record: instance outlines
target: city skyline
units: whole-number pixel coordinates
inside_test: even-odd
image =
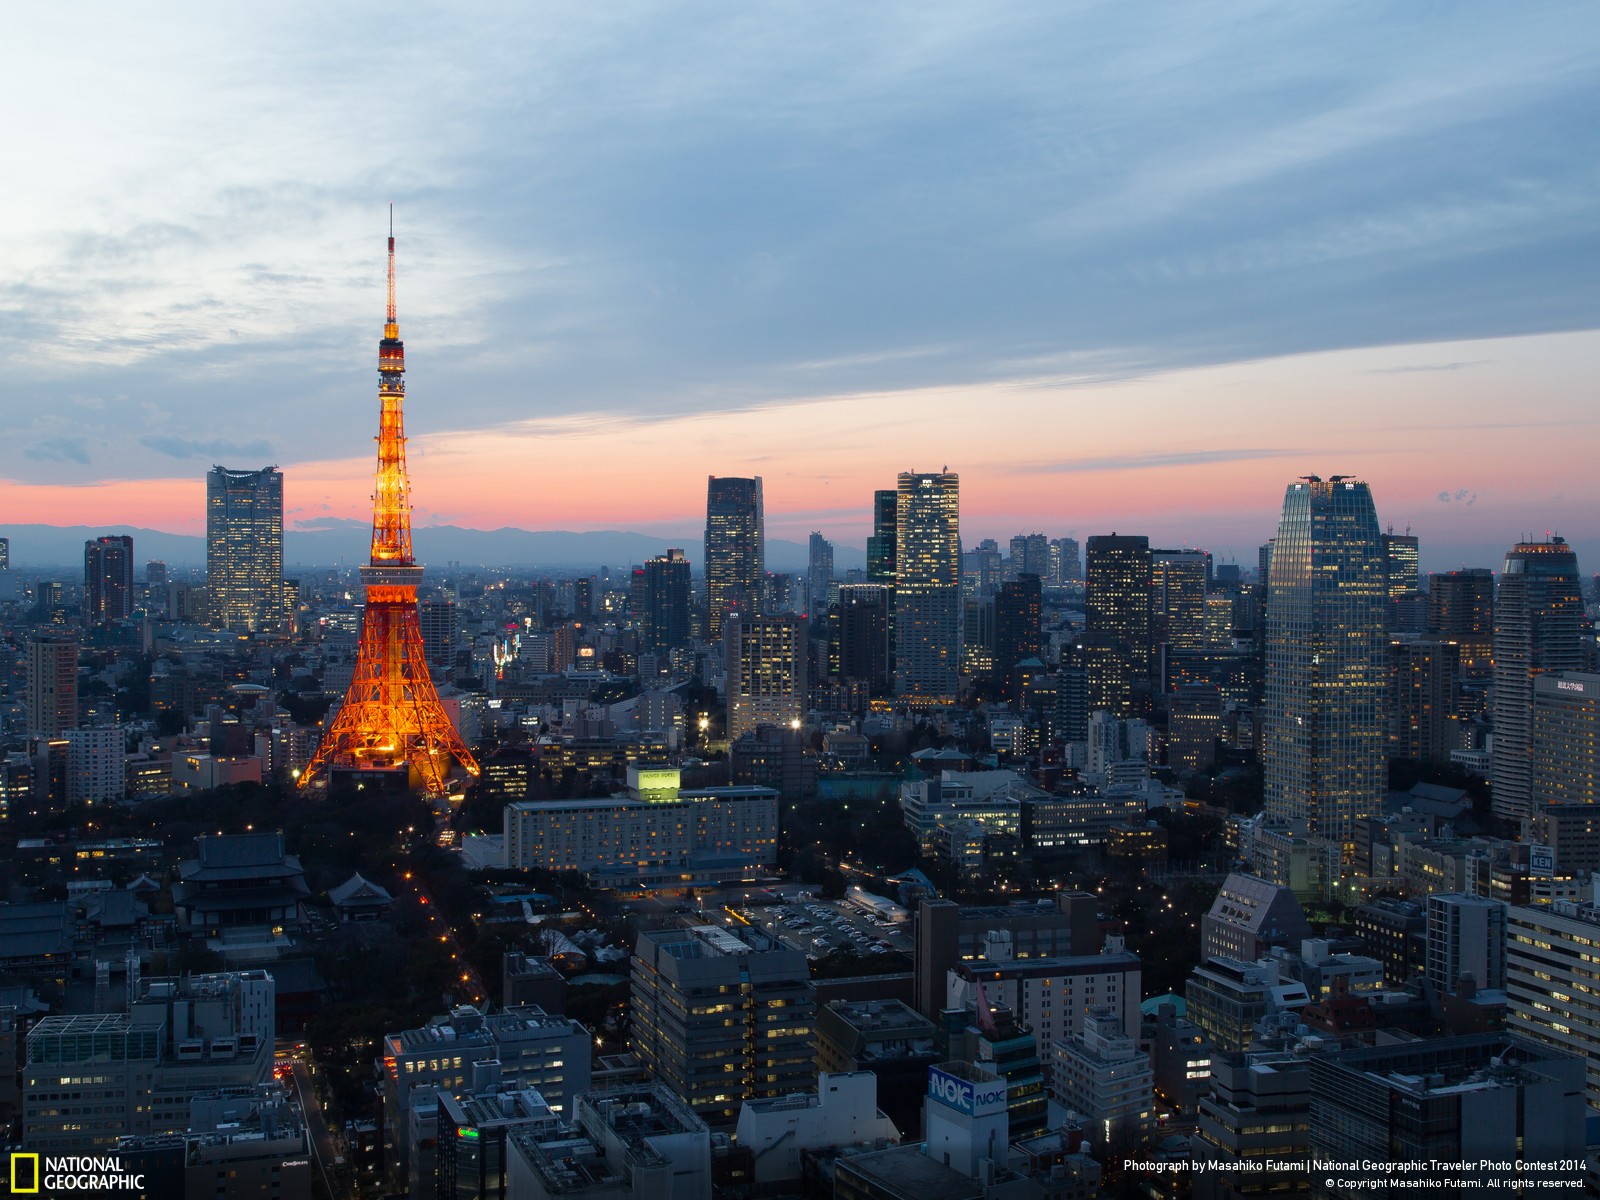
[[[1425,568],[1494,564],[1506,543],[1554,529],[1595,560],[1581,525],[1600,497],[1582,462],[1594,423],[1583,388],[1595,352],[1591,122],[1582,120],[1600,52],[1579,8],[1554,3],[1514,14],[1483,6],[1470,21],[1373,7],[1336,14],[1177,7],[1165,23],[1089,6],[970,12],[727,14],[698,27],[646,8],[625,25],[572,9],[546,24],[429,17],[393,34],[413,85],[373,139],[367,14],[249,13],[205,23],[112,13],[86,31],[31,13],[5,51],[7,91],[35,114],[20,150],[42,167],[0,203],[0,242],[15,270],[0,295],[14,445],[0,490],[9,521],[199,529],[201,470],[212,461],[284,468],[287,528],[364,515],[369,487],[363,315],[374,308],[364,251],[389,199],[416,254],[413,443],[421,525],[658,531],[666,547],[696,527],[700,475],[764,476],[770,536],[865,544],[873,493],[902,470],[945,463],[964,476],[964,538],[1133,532],[1247,561],[1272,530],[1281,481],[1312,469],[1355,471],[1372,484],[1383,523],[1421,535]],[[591,486],[597,454],[612,468],[603,494]],[[538,495],[505,487],[534,466]]]

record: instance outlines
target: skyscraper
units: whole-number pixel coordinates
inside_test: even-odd
[[[1423,616],[1419,585],[1419,539],[1416,535],[1387,532],[1382,535],[1388,626],[1392,631],[1417,632],[1422,626]]]
[[[762,724],[790,726],[804,717],[808,692],[806,675],[807,643],[804,621],[796,615],[767,615],[731,613],[725,627],[729,740],[733,741]]]
[[[1166,644],[1178,649],[1200,649],[1206,646],[1205,614],[1207,553],[1199,550],[1151,550],[1152,645]]]
[[[129,618],[133,609],[133,542],[130,536],[103,536],[85,542],[85,571],[84,616],[87,624],[98,625]]]
[[[1133,687],[1136,680],[1148,677],[1151,659],[1151,556],[1147,537],[1110,534],[1089,537],[1086,549],[1085,631],[1109,636],[1116,643],[1115,655],[1100,660],[1097,679],[1096,663],[1090,662],[1090,705],[1101,705],[1120,717],[1134,715]]]
[[[829,601],[829,589],[833,579],[834,565],[834,548],[832,543],[825,539],[819,531],[812,531],[809,541],[808,599],[808,612],[814,619],[826,615]]]
[[[961,657],[961,594],[959,522],[959,476],[948,471],[939,473],[904,472],[898,476],[896,524],[895,656],[896,694],[918,707],[952,704],[957,700]]]
[[[1564,539],[1555,536],[1548,541],[1518,543],[1506,555],[1495,608],[1492,809],[1496,816],[1516,821],[1531,815],[1533,681],[1545,672],[1582,670],[1584,664],[1582,639],[1585,623],[1576,556]]]
[[[867,577],[869,582],[892,585],[895,579],[897,511],[898,501],[896,489],[875,490],[873,500],[873,531],[868,540],[867,551]]]
[[[1460,646],[1444,639],[1404,637],[1391,643],[1392,675],[1390,697],[1391,757],[1448,762],[1451,752],[1461,748],[1460,677]]]
[[[1080,547],[1076,538],[1064,537],[1050,541],[1050,557],[1054,581],[1059,584],[1064,584],[1082,581],[1083,575]]]
[[[761,478],[712,477],[708,478],[705,566],[709,636],[713,640],[721,637],[724,618],[732,611],[760,611],[765,580],[764,521]]]
[[[239,471],[215,465],[207,475],[207,589],[212,627],[249,633],[280,628],[286,621],[283,597],[283,476],[274,466],[252,471]]]
[[[27,643],[27,732],[31,737],[53,738],[78,725],[77,683],[78,642],[69,635],[36,632],[29,635]]]
[[[1050,556],[1048,539],[1043,533],[1019,534],[1012,537],[1009,546],[1009,567],[1006,578],[1015,579],[1025,574],[1033,574],[1043,580],[1049,576]]]
[[[1386,722],[1387,640],[1384,633],[1385,577],[1379,527],[1368,484],[1343,476],[1306,477],[1288,486],[1271,557],[1266,626],[1266,701],[1263,725],[1265,806],[1268,816],[1314,836],[1349,845],[1355,821],[1379,810],[1386,785]]]
[[[646,560],[642,575],[642,610],[639,615],[641,649],[658,652],[667,651],[689,644],[689,620],[690,566],[682,548],[669,548],[664,555]]]
[[[1000,683],[1004,697],[1014,705],[1021,705],[1021,680],[1017,668],[1020,662],[1041,655],[1041,584],[1038,575],[1026,573],[1013,580],[1002,584],[994,599],[994,647],[993,674]]]
[[[889,681],[889,619],[892,591],[883,584],[844,584],[839,587],[837,602],[831,607],[829,636],[833,673],[841,679],[864,680],[874,696],[887,694]]]
[[[431,669],[444,670],[454,666],[459,635],[459,614],[454,600],[449,595],[436,595],[419,603],[419,625],[427,662]]]
[[[1457,643],[1460,648],[1461,668],[1464,678],[1484,680],[1492,675],[1493,661],[1495,583],[1493,573],[1489,568],[1472,568],[1430,575],[1428,630],[1429,634]]]

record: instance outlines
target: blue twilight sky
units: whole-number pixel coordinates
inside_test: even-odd
[[[359,516],[365,500],[386,204],[396,203],[420,520],[537,527],[695,528],[708,474],[763,473],[775,532],[861,540],[871,491],[909,468],[959,468],[969,537],[1145,528],[1245,552],[1270,533],[1285,479],[1309,470],[1372,478],[1381,514],[1468,558],[1548,526],[1588,539],[1600,484],[1591,483],[1600,263],[1600,11],[1591,3],[1054,3],[1005,4],[86,5],[13,12],[0,51],[8,187],[0,191],[0,408],[8,432],[0,472],[0,519],[197,525],[199,476],[213,463],[285,466],[296,517]],[[851,443],[820,465],[808,441],[823,443],[850,412]],[[1381,420],[1360,402],[1362,376],[1382,388]],[[1239,365],[1236,399],[1213,372]]]

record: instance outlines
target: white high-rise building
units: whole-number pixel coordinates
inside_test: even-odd
[[[67,800],[69,805],[99,804],[122,799],[125,793],[125,737],[119,726],[102,727],[69,729],[62,734],[68,743],[67,758]]]

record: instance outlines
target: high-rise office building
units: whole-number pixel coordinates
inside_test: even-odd
[[[1495,584],[1493,572],[1487,568],[1471,568],[1429,575],[1429,609],[1427,630],[1430,635],[1455,642],[1460,646],[1461,663],[1464,679],[1487,680],[1492,673],[1493,657]]]
[[[1265,588],[1269,585],[1271,557],[1275,539],[1270,539],[1258,548],[1258,559],[1257,582],[1258,586]]]
[[[1271,558],[1266,623],[1266,708],[1262,730],[1266,813],[1308,834],[1343,844],[1352,843],[1355,821],[1379,811],[1386,785],[1388,645],[1384,630],[1384,574],[1379,529],[1369,485],[1340,475],[1324,480],[1311,475],[1288,486]]]
[[[875,490],[873,500],[873,531],[868,540],[867,551],[867,577],[870,582],[889,585],[894,584],[896,571],[897,517],[898,504],[897,491],[892,489]]]
[[[1049,541],[1043,533],[1014,535],[1009,543],[1009,561],[1006,577],[1014,580],[1025,574],[1032,574],[1043,580],[1049,576],[1050,564]]]
[[[690,639],[689,608],[690,586],[690,566],[682,548],[669,548],[665,554],[646,560],[640,575],[640,609],[638,615],[641,649],[658,652],[668,651],[687,645]]]
[[[1581,672],[1567,672],[1558,674],[1546,673],[1535,679],[1533,688],[1531,793],[1534,808],[1546,805],[1574,805],[1593,806],[1600,803],[1600,675]]]
[[[85,542],[84,613],[86,623],[96,625],[127,619],[133,611],[133,542],[131,536],[101,536]]]
[[[1460,646],[1455,642],[1434,638],[1401,638],[1391,644],[1390,740],[1392,757],[1448,763],[1452,752],[1462,747]]]
[[[1419,587],[1419,540],[1416,535],[1387,532],[1381,536],[1385,573],[1385,586],[1387,606],[1386,620],[1390,630],[1398,632],[1419,632],[1423,626],[1425,618]]]
[[[1053,581],[1058,584],[1065,584],[1083,581],[1083,567],[1079,543],[1075,538],[1065,537],[1051,540],[1049,547]]]
[[[1014,705],[1021,704],[1021,679],[1017,664],[1041,654],[1041,584],[1038,575],[1025,572],[1015,580],[1002,584],[994,600],[994,642],[993,675],[1001,684],[1004,697]]]
[[[419,627],[421,632],[426,660],[430,668],[445,669],[454,666],[459,634],[459,613],[454,600],[446,595],[438,595],[419,602]]]
[[[1089,537],[1086,549],[1085,629],[1088,633],[1108,636],[1114,644],[1114,652],[1089,663],[1091,704],[1099,700],[1118,717],[1134,715],[1134,683],[1147,677],[1150,669],[1151,631],[1151,555],[1147,537],[1112,534]]]
[[[893,590],[883,584],[842,584],[838,590],[837,602],[831,607],[829,636],[831,673],[841,679],[865,680],[873,696],[887,695],[889,687],[889,619]]]
[[[959,475],[948,471],[939,473],[904,472],[898,476],[896,527],[896,578],[894,617],[896,693],[916,707],[952,704],[957,700],[961,657],[961,563],[959,531]]]
[[[1506,952],[1507,906],[1501,901],[1477,895],[1433,893],[1427,897],[1427,920],[1425,977],[1437,995],[1455,995],[1465,977],[1470,975],[1477,990],[1502,990],[1506,984]]]
[[[829,593],[834,571],[834,546],[818,531],[812,531],[809,541],[808,596],[808,615],[818,618],[828,613]]]
[[[963,552],[961,556],[961,578],[963,598],[967,600],[992,597],[999,584],[1005,577],[1005,562],[994,539],[984,539],[974,548]]]
[[[1564,540],[1556,536],[1549,541],[1517,543],[1506,555],[1495,611],[1492,808],[1495,815],[1516,821],[1532,815],[1531,793],[1533,688],[1535,679],[1546,672],[1577,671],[1584,667],[1583,637],[1585,622],[1576,555]]]
[[[803,719],[807,700],[807,641],[804,621],[796,615],[748,615],[731,613],[724,628],[726,646],[728,733],[731,742],[762,724],[789,726]]]
[[[734,611],[761,611],[765,583],[764,524],[762,478],[713,477],[708,478],[705,566],[709,638],[720,639],[726,615]]]
[[[896,489],[880,489],[873,492],[873,531],[867,542],[867,581],[887,588],[888,622],[887,626],[888,654],[887,665],[889,686],[893,687],[895,646],[893,593],[896,577],[898,494]]]
[[[29,635],[27,643],[27,731],[32,738],[53,738],[78,725],[78,644],[75,638],[62,634],[36,632]]]
[[[247,633],[281,628],[286,622],[283,588],[283,475],[275,466],[247,472],[215,465],[207,476],[207,592],[212,627]]]
[[[1600,1107],[1600,982],[1595,979],[1594,962],[1595,946],[1600,940],[1600,906],[1589,900],[1510,907],[1506,920],[1505,985],[1507,996],[1506,1030],[1575,1057],[1587,1064],[1586,1093],[1591,1110]]]
[[[749,942],[722,927],[704,927],[640,931],[631,964],[632,1047],[647,1070],[700,1114],[713,1121],[733,1121],[743,1100],[808,1091],[814,1079],[813,997],[806,956],[748,931]]]
[[[1189,549],[1152,550],[1150,554],[1151,586],[1151,640],[1154,645],[1165,644],[1177,649],[1203,649],[1206,645],[1206,606],[1207,570],[1210,556],[1205,551]]]
[[[9,538],[5,537],[0,537],[0,570],[10,570],[9,553]]]
[[[164,561],[152,560],[147,562],[145,570],[145,610],[153,617],[161,618],[168,616],[168,568]]]

